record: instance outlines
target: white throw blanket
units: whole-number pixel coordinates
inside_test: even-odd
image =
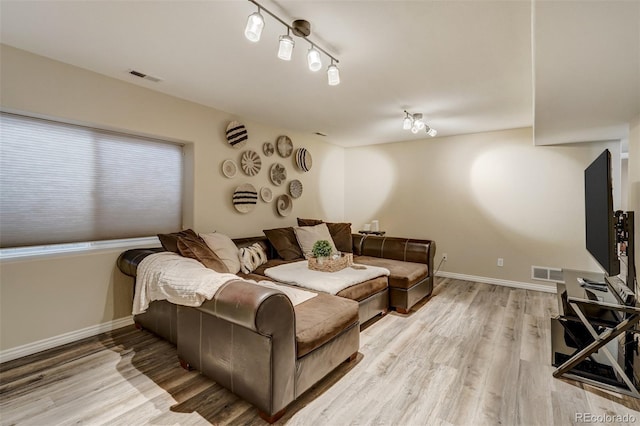
[[[336,272],[322,272],[308,269],[308,261],[300,261],[277,266],[266,269],[265,273],[268,277],[280,282],[294,285],[310,289],[329,293],[334,295],[348,287],[381,276],[387,276],[391,273],[388,269],[380,267],[365,265],[358,265],[365,269],[355,269],[348,267]]]
[[[141,261],[137,269],[136,286],[133,305],[133,314],[135,315],[145,312],[151,302],[157,300],[166,300],[172,303],[187,306],[199,306],[206,300],[210,300],[225,282],[241,278],[236,275],[229,273],[220,273],[207,268],[201,263],[194,259],[186,258],[171,252],[160,252],[148,256]],[[256,284],[281,290],[290,298],[294,306],[316,296],[315,293],[279,285],[265,281],[258,282],[250,281]]]

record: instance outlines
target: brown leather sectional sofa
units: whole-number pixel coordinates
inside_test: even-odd
[[[344,361],[354,360],[359,348],[359,330],[362,323],[393,308],[405,314],[420,300],[431,293],[433,286],[433,264],[435,245],[434,241],[353,234],[354,262],[385,267],[391,271],[390,277],[383,277],[350,287],[337,295],[321,294],[294,307],[282,292],[250,283],[241,278],[261,280],[267,267],[283,263],[266,237],[234,239],[239,248],[259,242],[267,249],[268,263],[252,273],[227,283],[209,300],[199,307],[178,306],[165,301],[154,301],[144,314],[136,315],[134,320],[138,326],[149,330],[177,345],[178,355],[183,366],[195,368],[239,396],[256,406],[261,416],[269,422],[277,421],[289,404]],[[125,274],[135,277],[137,264],[150,254],[164,249],[129,249],[118,258],[118,266]]]

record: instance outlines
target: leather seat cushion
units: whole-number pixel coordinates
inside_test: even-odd
[[[300,358],[318,348],[331,340],[347,328],[358,321],[358,303],[352,300],[322,293],[318,293],[318,295],[300,304],[295,307],[297,355]]]
[[[356,256],[353,263],[382,267],[386,268],[390,271],[389,280],[389,287],[407,289],[428,277],[428,267],[426,264],[393,260],[369,256]]]
[[[357,284],[351,286],[335,294],[338,296],[357,301],[363,300],[370,296],[382,291],[388,287],[388,281],[386,276],[382,276]]]

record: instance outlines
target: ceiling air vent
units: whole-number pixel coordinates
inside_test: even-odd
[[[130,69],[132,70],[129,70],[129,74],[147,80],[151,81],[155,83],[163,81],[161,78],[153,76],[134,70]]]
[[[552,282],[564,282],[563,272],[562,269],[549,267],[531,266],[531,278],[537,280],[547,281]]]

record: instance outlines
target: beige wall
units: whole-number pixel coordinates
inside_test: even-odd
[[[296,216],[322,217],[340,221],[343,217],[344,149],[323,142],[322,137],[297,133],[241,119],[248,128],[250,139],[246,147],[261,152],[262,142],[275,140],[280,134],[288,134],[296,147],[307,147],[313,156],[313,167],[307,174],[294,169],[293,158],[263,157],[263,168],[257,177],[238,176],[233,179],[224,178],[220,170],[221,162],[228,157],[237,161],[241,150],[232,149],[225,141],[224,131],[229,121],[238,118],[230,114],[189,102],[6,46],[0,44],[0,86],[2,90],[1,104],[3,109],[25,112],[102,127],[187,142],[187,176],[190,190],[185,205],[185,224],[199,232],[218,230],[234,237],[260,235],[265,228],[294,225]],[[89,254],[57,256],[52,258],[13,261],[5,260],[0,263],[0,350],[6,349],[129,316],[132,280],[120,273],[114,265],[120,249]],[[248,182],[259,188],[268,184],[276,196],[285,193],[286,189],[268,183],[267,167],[277,160],[286,165],[289,179],[300,179],[304,187],[303,196],[294,202],[293,214],[286,218],[277,217],[273,204],[259,203],[254,211],[244,215],[236,212],[231,203],[232,191],[241,183]]]
[[[528,283],[545,284],[531,279],[531,265],[597,270],[597,266],[584,249],[584,195],[583,170],[606,147],[612,151],[614,163],[620,163],[619,143],[596,143],[549,147],[533,147],[531,128],[496,132],[450,137],[346,149],[346,163],[345,216],[352,220],[356,228],[373,219],[379,219],[381,228],[391,235],[432,239],[437,242],[436,266],[444,252],[448,253],[448,261],[441,267],[442,271]],[[504,258],[504,267],[497,267],[497,258]]]

